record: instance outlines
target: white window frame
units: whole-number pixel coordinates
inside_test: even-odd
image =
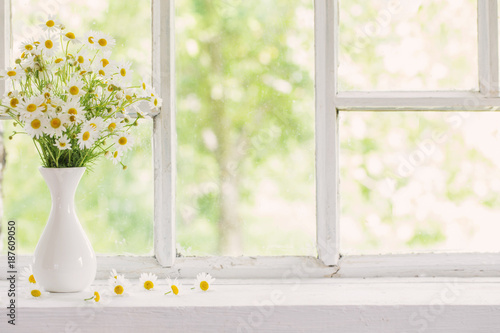
[[[500,272],[500,253],[488,254],[467,253],[463,254],[429,254],[341,256],[339,250],[339,158],[338,115],[340,111],[413,110],[424,111],[428,110],[451,111],[496,110],[500,105],[498,94],[498,33],[497,0],[478,0],[479,92],[458,91],[404,92],[354,92],[337,90],[339,11],[339,0],[315,0],[315,37],[316,149],[317,257],[296,256],[218,257],[177,257],[175,246],[175,190],[176,168],[175,83],[174,0],[152,0],[153,68],[153,84],[164,100],[161,112],[154,116],[153,138],[155,193],[154,216],[154,256],[98,256],[98,278],[106,278],[110,269],[114,268],[130,277],[135,277],[145,271],[187,278],[195,276],[199,271],[207,271],[220,278],[299,278],[344,277],[483,276],[498,276]],[[0,0],[0,42],[6,52],[0,52],[0,64],[5,65],[9,64],[10,40],[10,0]],[[29,265],[32,260],[31,256],[20,256],[18,265]],[[5,272],[0,272],[0,279],[5,279]],[[0,261],[4,262],[6,256],[0,256]]]

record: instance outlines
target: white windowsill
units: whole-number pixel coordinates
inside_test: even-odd
[[[109,331],[132,332],[197,331],[212,332],[421,332],[498,332],[500,327],[500,278],[384,278],[380,279],[339,279],[265,280],[217,280],[212,292],[203,293],[189,292],[181,296],[163,295],[165,285],[159,285],[159,291],[145,292],[135,290],[125,297],[114,297],[103,295],[101,303],[84,302],[83,298],[90,297],[91,292],[71,294],[50,294],[43,299],[33,299],[18,295],[16,328],[20,331],[53,332],[57,331],[76,332],[98,331],[105,327],[114,327]],[[7,304],[6,293],[7,281],[0,281],[0,306],[4,309]],[[7,316],[3,315],[0,321],[0,332],[8,331]],[[96,281],[97,288],[101,289],[106,286],[106,281]],[[184,283],[190,287],[192,279]]]

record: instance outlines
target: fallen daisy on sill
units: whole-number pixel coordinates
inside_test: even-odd
[[[141,284],[144,289],[150,291],[154,290],[156,281],[157,281],[157,277],[155,274],[149,273],[142,273],[140,279]]]
[[[84,299],[85,301],[94,300],[95,303],[97,303],[101,300],[101,296],[99,292],[98,291],[94,291],[94,293],[92,297],[85,299]]]
[[[114,279],[114,281],[111,279],[108,281],[110,285],[112,294],[116,295],[117,296],[124,296],[129,294],[127,292],[129,284],[127,280],[122,276],[124,275],[118,275],[116,279]]]
[[[33,274],[32,264],[28,266],[23,268],[20,278],[21,281],[27,281],[32,284],[35,284],[36,282],[36,281]]]
[[[164,295],[170,294],[177,295],[181,294],[184,292],[184,288],[180,282],[176,279],[172,281],[172,279],[168,278],[166,280],[168,288]]]
[[[215,278],[212,278],[210,274],[204,272],[197,274],[196,281],[194,287],[190,288],[192,289],[200,291],[204,291],[204,292],[209,290],[210,286],[215,280]]]

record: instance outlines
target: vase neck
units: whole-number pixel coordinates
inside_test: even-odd
[[[45,180],[51,194],[52,200],[52,204],[53,210],[57,205],[60,210],[61,209],[69,211],[74,211],[74,197],[80,180],[86,168],[39,168],[40,172]]]

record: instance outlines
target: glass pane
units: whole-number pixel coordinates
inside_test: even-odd
[[[340,40],[338,90],[478,90],[477,0],[373,0],[369,1],[357,0],[340,0]]]
[[[177,118],[178,144],[177,217],[179,252],[184,255],[315,255],[315,222],[314,111],[314,16],[312,0],[260,0],[256,1],[224,0],[213,1],[187,0],[176,2],[177,96],[178,103]]]
[[[500,230],[500,132],[498,128],[500,114],[491,112],[342,112],[340,124],[341,149],[340,154],[341,184],[341,249],[343,253],[360,254],[426,252],[500,252],[498,237]]]
[[[153,247],[153,175],[151,141],[152,131],[152,122],[148,121],[131,134],[135,137],[135,148],[125,156],[124,162],[129,168],[125,171],[104,158],[92,167],[94,171],[85,173],[77,190],[76,199],[78,216],[91,241],[96,252],[112,254],[151,254]],[[15,0],[12,5],[13,54],[18,55],[20,43],[40,32],[38,25],[50,12],[80,39],[89,30],[101,31],[111,35],[117,40],[111,58],[118,61],[127,60],[132,62],[131,68],[134,72],[134,80],[151,75],[151,10],[150,1],[136,0],[128,0],[124,7],[122,0],[89,0],[85,1],[67,0],[50,1],[38,0]],[[33,252],[47,220],[50,209],[50,196],[44,181],[38,171],[40,161],[30,138],[22,135],[15,136],[14,140],[7,140],[13,129],[11,121],[5,121],[6,166],[4,170],[3,189],[4,213],[2,217],[3,226],[8,219],[16,220],[19,253],[23,254]]]

